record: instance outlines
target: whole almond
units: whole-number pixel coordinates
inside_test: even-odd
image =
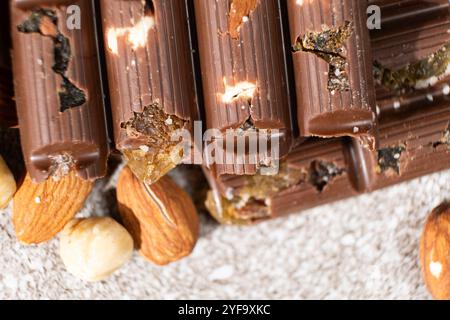
[[[199,222],[196,209],[190,197],[168,177],[164,177],[152,185],[146,185],[136,178],[127,166],[121,174],[118,181],[117,192],[120,213],[126,227],[132,236],[136,247],[145,258],[158,265],[165,265],[178,260],[190,254],[194,247],[198,238]]]
[[[24,244],[38,244],[52,239],[74,216],[83,206],[85,201],[92,189],[93,182],[83,180],[76,176],[73,172],[57,181],[51,179],[39,184],[35,184],[28,174],[13,199],[13,222],[18,240]]]
[[[444,203],[434,209],[428,218],[421,238],[420,249],[420,257],[422,269],[422,274],[428,289],[434,298],[440,300],[446,300],[450,299],[450,203]]]

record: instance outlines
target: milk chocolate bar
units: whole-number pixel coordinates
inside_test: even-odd
[[[246,224],[304,210],[309,208],[382,188],[428,174],[450,168],[450,109],[447,102],[420,111],[414,110],[400,115],[394,115],[380,123],[380,150],[371,151],[361,145],[357,140],[348,138],[332,139],[313,139],[296,147],[282,164],[278,176],[261,176],[243,177],[239,176],[215,177],[213,172],[206,172],[213,190],[208,197],[207,206],[213,216],[223,223]]]
[[[196,97],[196,89],[190,43],[191,36],[188,20],[188,1],[155,0],[151,1],[131,0],[101,0],[101,8],[113,121],[116,146],[124,155],[130,167],[139,178],[149,183],[153,183],[181,162],[183,156],[173,157],[172,153],[183,152],[176,149],[179,140],[172,140],[171,135],[180,129],[188,129],[191,133],[195,122],[199,116]]]
[[[207,205],[208,209],[217,220],[223,223],[242,224],[247,224],[275,217],[279,215],[290,213],[328,202],[338,200],[358,194],[353,185],[354,178],[349,176],[348,164],[345,139],[312,139],[295,148],[283,162],[277,175],[271,176],[256,175],[252,176],[224,176],[216,178],[213,172],[206,170],[207,177],[212,187],[212,192],[208,194]]]
[[[11,25],[13,44],[13,62],[14,82],[22,145],[27,170],[35,182],[41,182],[50,177],[57,179],[73,170],[83,179],[93,180],[105,175],[108,149],[101,77],[100,76],[96,35],[94,2],[89,0],[69,1],[10,1]]]
[[[394,2],[380,1],[371,1],[381,7],[381,14],[383,18],[380,31],[376,29],[371,32],[377,98],[378,112],[385,114],[396,112],[401,112],[406,109],[430,106],[440,102],[447,101],[450,90],[450,83],[447,77],[450,73],[450,16],[449,12],[450,6],[448,1],[435,0],[437,1],[398,1]],[[408,19],[414,19],[414,23],[408,22]]]
[[[226,131],[230,129],[245,135],[267,129],[268,140],[279,136],[279,155],[270,155],[273,159],[281,158],[287,154],[291,148],[293,131],[293,118],[291,114],[293,106],[289,84],[288,62],[286,56],[288,45],[283,26],[279,0],[222,0],[214,1],[194,0],[198,36],[207,128],[218,130],[219,139],[225,140]],[[267,164],[256,154],[247,152],[240,164],[236,159],[230,162],[216,163],[215,170],[219,175],[228,174],[250,175],[256,173],[259,167]],[[242,155],[236,154],[230,155],[236,158]],[[248,163],[250,158],[254,159],[253,163]]]
[[[380,148],[375,152],[368,152],[356,144],[352,144],[352,152],[358,156],[353,157],[360,163],[365,163],[365,166],[372,169],[367,171],[364,176],[366,190],[375,190],[401,182],[446,169],[450,168],[450,110],[448,102],[439,103],[421,110],[413,108],[406,110],[401,114],[386,114],[380,122]]]
[[[227,223],[248,223],[302,210],[310,207],[378,189],[450,167],[450,111],[448,97],[447,57],[446,44],[448,36],[448,15],[442,15],[443,3],[436,4],[438,9],[428,11],[441,13],[432,17],[418,10],[422,6],[407,4],[431,26],[433,32],[420,28],[412,29],[411,34],[415,33],[417,38],[413,43],[413,36],[405,37],[406,27],[397,21],[403,19],[405,15],[411,17],[407,12],[393,10],[391,19],[385,19],[394,27],[373,32],[374,56],[382,62],[386,68],[396,68],[407,70],[413,70],[418,74],[436,77],[423,88],[414,86],[408,90],[399,90],[391,86],[386,86],[383,91],[379,90],[378,108],[380,145],[378,150],[372,151],[365,148],[355,139],[344,138],[332,140],[314,139],[298,146],[288,157],[281,167],[280,173],[274,177],[266,177],[258,175],[253,177],[218,176],[212,171],[206,171],[214,191],[209,194],[208,205],[209,209],[218,220]],[[394,114],[384,103],[387,95],[403,102]],[[410,77],[403,77],[398,83],[401,88],[408,87]],[[383,17],[387,7],[391,2],[382,5]],[[375,71],[380,64],[376,60]],[[378,88],[385,84],[378,82]],[[300,171],[294,169],[301,167]]]
[[[308,1],[288,0],[288,8],[296,83],[298,118],[301,136],[314,136],[323,138],[349,136],[360,139],[363,144],[373,150],[376,146],[376,132],[375,97],[373,89],[372,67],[369,32],[367,26],[366,1],[354,0],[320,0]]]
[[[11,45],[9,27],[9,10],[8,1],[4,1],[0,3],[0,11],[5,13],[0,21],[0,126],[9,127],[17,125],[17,118],[15,108],[15,104],[13,100],[14,93],[13,92],[13,85],[11,67],[11,60],[10,53]]]

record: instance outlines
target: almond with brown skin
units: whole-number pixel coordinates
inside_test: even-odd
[[[34,184],[28,174],[13,199],[13,222],[18,240],[24,244],[38,244],[52,239],[75,215],[83,206],[88,196],[92,189],[93,183],[89,181],[85,181],[78,177],[73,172],[57,181],[51,179],[39,184]]]
[[[135,177],[127,166],[120,175],[117,187],[117,195],[120,213],[126,227],[134,239],[135,246],[146,259],[158,265],[165,265],[178,260],[190,254],[194,247],[198,238],[199,228],[199,222],[196,209],[190,197],[168,177],[164,177],[152,185],[145,184]]]
[[[420,257],[422,269],[422,274],[428,289],[434,298],[440,300],[450,300],[450,204],[446,202],[434,209],[428,218],[422,235],[420,247]]]

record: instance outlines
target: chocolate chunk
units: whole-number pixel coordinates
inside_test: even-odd
[[[376,132],[375,99],[373,88],[371,64],[372,60],[370,46],[369,32],[366,23],[366,5],[364,1],[356,0],[328,0],[306,1],[288,0],[288,8],[296,83],[298,115],[301,136],[335,137],[350,136],[360,139],[362,143],[371,149],[376,147]]]
[[[194,125],[199,116],[196,97],[196,88],[190,42],[191,34],[188,18],[187,1],[154,0],[152,1],[102,0],[101,5],[105,46],[116,146],[124,155],[134,173],[142,180],[153,183],[181,162],[183,157],[182,150],[177,150],[178,140],[171,141],[172,135],[180,129],[186,129],[192,132]]]
[[[104,176],[106,172],[106,161],[108,150],[102,87],[99,67],[93,6],[90,0],[70,1],[70,4],[80,7],[79,13],[82,23],[80,29],[72,28],[67,22],[70,17],[65,1],[11,1],[14,80],[23,152],[28,171],[34,181],[41,182],[50,177],[57,179],[75,169],[80,178],[92,180]]]
[[[292,101],[290,93],[286,53],[287,44],[284,33],[279,1],[275,0],[255,1],[244,0],[236,1],[224,0],[212,1],[194,0],[198,34],[207,128],[219,130],[220,137],[215,137],[216,141],[230,141],[226,134],[229,129],[249,139],[253,135],[257,136],[263,130],[267,130],[269,142],[275,137],[279,137],[279,153],[268,156],[274,160],[284,157],[291,149],[293,130]],[[222,159],[216,154],[215,171],[220,175],[230,174],[249,175],[256,173],[259,168],[267,164],[267,158],[261,157],[258,148],[255,153],[248,151],[242,154],[232,151],[227,153],[232,159]],[[246,142],[245,150],[250,149],[250,142]]]
[[[295,148],[283,162],[279,173],[275,176],[218,176],[213,172],[205,169],[212,188],[207,201],[207,207],[215,218],[222,223],[247,224],[276,217],[283,214],[292,213],[313,206],[351,196],[357,194],[352,185],[347,167],[346,146],[345,140],[339,139],[311,139]]]
[[[433,2],[417,1],[394,1],[393,3],[385,1],[375,1],[374,3],[381,6],[381,13],[384,20],[382,28],[371,32],[374,63],[374,69],[378,109],[379,114],[401,113],[405,110],[413,108],[423,108],[448,101],[450,90],[450,82],[448,81],[450,56],[450,35],[448,31],[450,27],[450,6],[447,0],[438,0]]]

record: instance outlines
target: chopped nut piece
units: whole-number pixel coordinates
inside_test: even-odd
[[[323,32],[309,32],[302,36],[298,37],[296,42],[293,46],[293,52],[303,51],[312,53],[324,60],[329,64],[329,70],[328,75],[329,79],[328,84],[328,90],[332,92],[335,91],[347,91],[350,89],[350,85],[347,72],[347,63],[345,53],[344,43],[349,39],[353,32],[353,23],[347,20],[343,26],[335,28],[324,27]]]
[[[423,89],[432,86],[444,77],[450,74],[450,43],[447,43],[437,51],[426,57],[416,62],[407,65],[397,70],[393,70],[386,68],[378,62],[374,62],[374,76],[377,83],[388,89],[393,91],[399,95],[412,92],[417,89]]]
[[[245,186],[232,192],[229,199],[218,196],[220,200],[213,192],[209,192],[206,203],[208,209],[215,219],[224,224],[248,224],[269,218],[270,214],[269,210],[266,204],[267,199],[279,192],[288,188],[306,181],[308,175],[307,170],[289,168],[283,164],[278,174],[273,176],[267,176],[258,174],[247,178]]]
[[[161,108],[157,102],[143,109],[143,113],[135,113],[134,117],[121,125],[129,137],[141,138],[146,143],[134,149],[126,149],[122,151],[129,166],[137,177],[142,181],[151,184],[155,182],[161,177],[177,166],[183,157],[183,149],[178,149],[179,145],[178,141],[171,141],[172,135],[178,130],[184,128],[187,122],[173,115],[170,116],[171,121],[167,122],[168,116]]]
[[[62,178],[68,175],[71,169],[74,167],[75,163],[72,156],[66,153],[59,155],[55,155],[49,156],[49,157],[52,162],[52,164],[49,170],[50,172],[49,176],[55,181],[59,181]]]
[[[240,27],[246,20],[252,11],[255,10],[258,5],[259,0],[232,0],[230,7],[229,18],[229,33],[232,39],[238,39],[239,35]]]
[[[321,193],[328,184],[329,184],[332,179],[344,173],[345,170],[337,167],[337,166],[331,163],[327,163],[319,161],[315,161],[311,163],[309,175],[309,182],[316,187],[316,189]]]
[[[394,171],[398,174],[400,174],[400,161],[402,153],[406,150],[406,146],[402,145],[391,147],[390,148],[380,149],[378,152],[378,165],[377,172],[386,172],[390,170]]]
[[[442,140],[436,141],[438,142],[433,143],[433,147],[436,148],[441,145],[448,145],[446,146],[450,147],[450,124],[449,124],[447,129],[445,130],[441,139]]]
[[[91,282],[100,281],[106,278],[118,269],[131,258],[133,251],[133,239],[124,227],[111,218],[107,217],[101,218],[77,219],[70,221],[62,232],[60,243],[60,255],[68,271],[83,280]]]
[[[16,182],[13,175],[2,157],[0,155],[0,209],[4,209],[8,204],[14,195],[17,189]]]

